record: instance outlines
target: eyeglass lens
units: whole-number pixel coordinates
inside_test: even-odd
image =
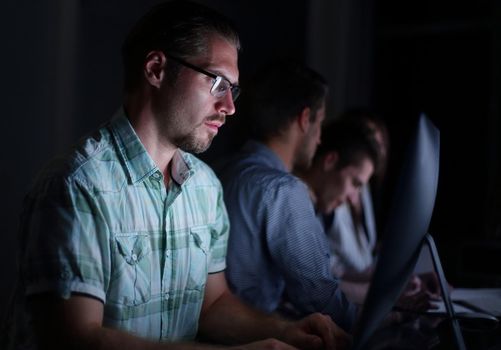
[[[211,94],[216,97],[219,98],[223,97],[229,90],[231,92],[233,101],[236,101],[240,93],[240,88],[237,86],[232,85],[229,81],[224,78],[220,76],[216,76],[214,84],[211,90]]]

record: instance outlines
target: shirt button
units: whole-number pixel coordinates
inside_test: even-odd
[[[132,254],[131,258],[132,258],[133,261],[137,261],[137,255],[136,254]]]

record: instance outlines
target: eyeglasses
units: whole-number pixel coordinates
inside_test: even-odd
[[[168,55],[171,59],[186,67],[203,74],[213,79],[213,84],[210,91],[211,95],[217,98],[221,98],[225,96],[229,91],[231,91],[233,103],[237,100],[241,90],[240,86],[233,84],[225,77],[214,74],[194,65],[187,62],[179,58]]]

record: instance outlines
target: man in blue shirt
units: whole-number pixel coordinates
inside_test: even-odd
[[[295,62],[279,62],[266,67],[257,74],[248,90],[249,121],[253,139],[245,144],[241,152],[219,169],[218,173],[223,184],[225,202],[228,210],[231,226],[228,250],[226,275],[232,289],[245,301],[267,312],[276,311],[284,297],[301,316],[315,311],[330,315],[336,323],[346,329],[351,329],[356,307],[349,303],[339,288],[338,281],[329,271],[329,247],[323,228],[317,218],[306,185],[291,173],[292,169],[308,167],[320,141],[321,125],[325,115],[325,101],[328,88],[323,78],[309,68]]]

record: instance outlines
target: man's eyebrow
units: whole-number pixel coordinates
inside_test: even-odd
[[[224,73],[217,69],[213,69],[209,67],[208,68],[204,68],[208,71],[216,75],[220,76],[228,81],[233,85],[239,85],[238,82],[232,82]]]

